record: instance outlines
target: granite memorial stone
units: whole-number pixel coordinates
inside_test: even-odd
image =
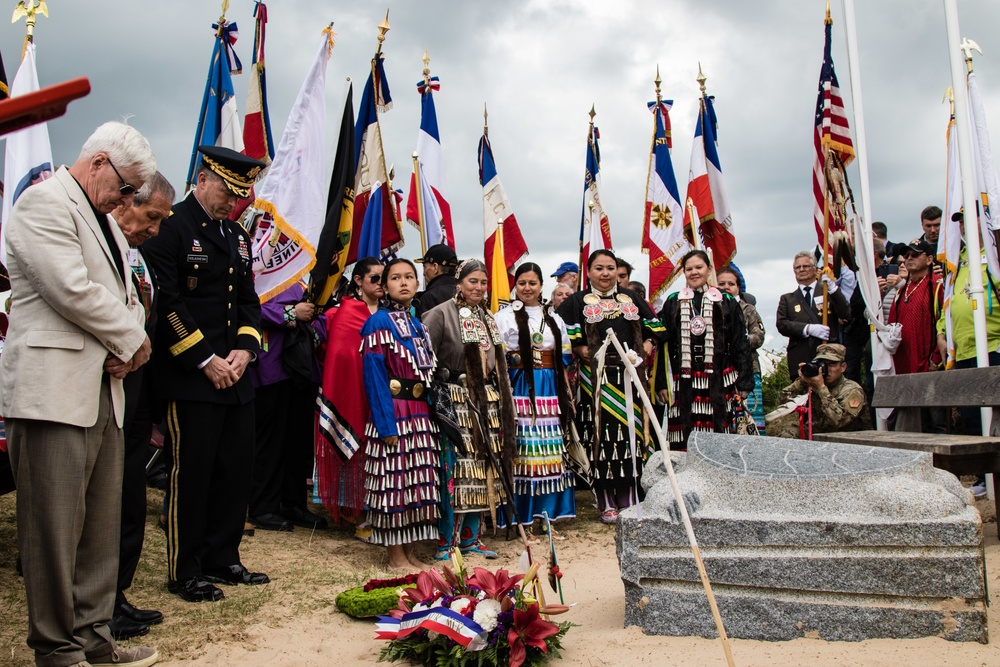
[[[805,637],[853,641],[875,638],[941,637],[949,640],[987,642],[981,522],[970,495],[952,474],[933,468],[929,454],[884,448],[750,436],[692,433],[687,454],[671,454],[679,463],[676,473],[726,629],[730,637],[777,641]],[[645,466],[643,481],[647,494],[641,505],[622,512],[617,527],[617,549],[626,595],[625,625],[640,625],[647,634],[716,637],[716,629],[659,452]]]

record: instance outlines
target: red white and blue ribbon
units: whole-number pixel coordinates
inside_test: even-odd
[[[233,22],[222,21],[221,28],[219,23],[212,24],[212,28],[223,41],[227,62],[229,69],[232,74],[240,74],[242,71],[242,65],[235,51],[234,47],[239,35],[237,24]]]
[[[376,624],[376,639],[396,640],[404,638],[420,629],[436,632],[449,638],[465,648],[467,652],[479,651],[486,647],[486,633],[481,626],[468,617],[445,607],[434,607],[419,611],[409,612],[400,619],[380,616]]]

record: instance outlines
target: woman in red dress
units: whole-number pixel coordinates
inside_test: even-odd
[[[355,266],[348,293],[340,300],[339,305],[327,311],[327,340],[323,368],[323,382],[318,402],[316,450],[318,494],[336,526],[356,525],[363,508],[364,498],[364,429],[369,417],[368,407],[363,390],[363,365],[360,351],[362,326],[379,307],[379,301],[384,295],[381,285],[382,265],[376,258],[361,258]]]

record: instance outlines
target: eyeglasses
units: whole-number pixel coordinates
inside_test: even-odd
[[[117,170],[111,161],[109,156],[108,158],[108,162],[123,185],[119,189],[120,194],[123,196],[127,196],[135,194],[137,190],[137,188],[126,181]]]
[[[794,271],[802,271],[815,269],[816,267],[812,265],[799,265],[801,266],[797,266],[793,267]]]
[[[382,276],[381,274],[371,274],[368,276],[368,280],[373,284],[377,284],[381,282]]]

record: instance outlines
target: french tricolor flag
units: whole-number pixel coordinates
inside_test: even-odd
[[[416,85],[421,97],[421,121],[416,144],[417,166],[419,173],[415,172],[411,177],[406,213],[407,219],[419,229],[423,220],[427,228],[422,231],[427,247],[439,244],[445,244],[454,249],[455,245],[450,206],[447,200],[443,159],[435,106],[432,93],[441,87],[437,76],[427,78]],[[420,196],[418,200],[418,187]]]
[[[241,74],[242,66],[234,50],[238,35],[237,25],[223,20],[212,26],[216,36],[200,113],[187,179],[188,188],[194,187],[198,165],[202,159],[197,146],[204,144],[225,147],[241,152],[245,149],[231,74]]]
[[[679,198],[679,191],[672,164],[668,131],[670,101],[649,102],[650,109],[654,115],[654,124],[646,192],[645,215],[642,240],[642,251],[649,255],[649,299],[654,302],[665,292],[678,273],[681,258],[692,248],[684,234],[683,219],[684,213]]]
[[[498,176],[488,136],[485,130],[479,144],[479,167],[480,181],[483,188],[484,218],[484,235],[485,239],[484,258],[487,267],[493,267],[493,256],[499,220],[503,222],[503,248],[510,282],[512,282],[512,270],[528,253],[527,247],[520,230],[510,203]]]
[[[354,231],[346,264],[352,264],[366,255],[358,255],[358,248],[369,204],[374,198],[382,208],[378,216],[368,216],[369,222],[377,217],[381,223],[380,254],[371,256],[386,256],[398,250],[403,244],[398,212],[393,193],[389,192],[389,180],[379,121],[379,113],[389,110],[393,104],[384,71],[383,54],[379,53],[372,61],[370,74],[363,91],[355,127],[355,162],[357,170],[355,176]],[[375,197],[375,190],[383,190]]]
[[[685,208],[685,228],[689,225],[694,232],[699,234],[704,248],[711,251],[712,263],[716,269],[725,268],[736,256],[736,241],[732,226],[732,217],[725,191],[717,145],[717,121],[711,96],[703,95],[700,101],[699,112],[691,158],[687,198],[696,209],[699,219],[696,223],[690,220],[690,207]]]
[[[599,131],[591,122],[588,132],[588,141],[581,224],[581,257],[580,266],[586,266],[590,254],[596,250],[613,248],[609,220],[604,210],[600,192],[600,164]],[[587,286],[586,271],[581,274],[583,288]]]

